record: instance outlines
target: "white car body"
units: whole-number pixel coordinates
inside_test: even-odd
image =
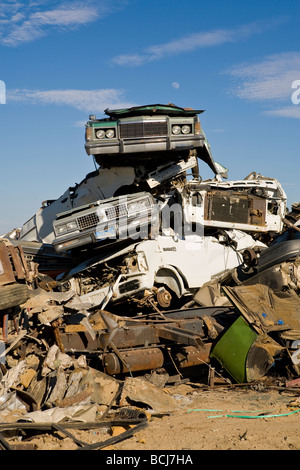
[[[222,243],[214,237],[208,236],[191,235],[179,240],[176,236],[166,235],[160,236],[155,240],[145,240],[120,252],[91,264],[79,266],[60,279],[62,282],[67,281],[75,292],[76,290],[76,274],[84,274],[85,269],[90,271],[93,267],[104,264],[116,258],[122,254],[127,266],[127,272],[120,274],[112,284],[79,296],[79,300],[86,309],[96,307],[104,309],[109,302],[118,302],[152,289],[156,286],[165,286],[175,296],[179,298],[192,295],[207,282],[221,278],[242,263],[242,252],[247,248],[265,249],[266,245],[253,239],[250,235],[237,230],[226,233],[232,243]],[[135,263],[130,262],[134,257]]]

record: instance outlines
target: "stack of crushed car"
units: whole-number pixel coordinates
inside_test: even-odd
[[[281,374],[289,379],[300,375],[300,234],[300,205],[295,203],[288,214],[285,193],[278,180],[252,173],[242,180],[228,181],[225,168],[214,160],[198,116],[203,111],[158,104],[125,109],[106,110],[104,120],[91,115],[86,127],[86,153],[94,159],[97,169],[56,200],[44,201],[37,213],[19,229],[4,237],[11,250],[20,250],[27,267],[21,282],[27,286],[27,297],[11,305],[2,306],[3,328],[2,332],[3,358],[3,373],[15,363],[8,356],[19,362],[32,353],[43,359],[53,347],[75,359],[84,356],[89,367],[120,379],[156,372],[171,381],[183,377],[201,377],[213,369],[230,382],[249,383],[260,379],[268,373]],[[201,180],[201,165],[208,165],[213,174],[211,179]],[[0,280],[5,271],[1,257]],[[36,368],[36,386],[38,382],[38,368]]]

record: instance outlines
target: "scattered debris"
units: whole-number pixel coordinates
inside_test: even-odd
[[[120,400],[120,405],[123,406],[134,403],[143,403],[151,407],[150,408],[159,413],[170,413],[175,410],[177,405],[175,399],[148,381],[141,378],[126,377],[122,391],[122,394]]]

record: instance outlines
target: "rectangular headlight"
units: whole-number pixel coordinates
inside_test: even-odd
[[[65,224],[61,225],[55,227],[55,231],[57,235],[60,235],[66,232],[67,232],[67,228]]]
[[[76,221],[72,221],[65,224],[58,225],[55,227],[54,228],[56,235],[61,235],[65,233],[73,231],[78,229],[77,223]]]
[[[70,231],[76,230],[78,228],[77,223],[76,221],[72,221],[66,224],[66,226],[67,230]]]
[[[141,212],[147,210],[150,206],[150,200],[147,198],[144,199],[140,201],[138,201],[132,202],[127,204],[128,211],[128,215],[131,215],[135,213]]]

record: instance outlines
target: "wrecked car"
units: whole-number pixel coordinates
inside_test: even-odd
[[[23,242],[35,242],[51,245],[55,237],[53,229],[53,224],[58,214],[76,209],[86,205],[120,196],[143,192],[157,193],[162,186],[166,185],[165,192],[168,192],[173,179],[185,179],[186,171],[197,166],[197,161],[196,157],[192,155],[187,160],[181,159],[161,163],[153,168],[153,164],[149,168],[141,165],[134,166],[112,166],[109,168],[100,168],[93,172],[88,174],[81,182],[74,187],[70,187],[58,199],[43,201],[40,208],[29,220],[24,223],[22,227],[16,235],[15,238]]]
[[[165,152],[189,150],[202,146],[205,140],[197,114],[202,113],[202,110],[183,109],[172,104],[166,105],[156,104],[125,109],[110,110],[106,108],[105,113],[108,117],[103,119],[96,119],[96,116],[92,115],[86,125],[86,139],[85,148],[88,155],[112,155],[140,153],[147,159],[147,152],[159,152],[162,159]]]
[[[139,193],[131,195],[118,197],[100,201],[96,201],[90,204],[58,214],[56,219],[53,224],[54,232],[56,236],[52,244],[58,253],[60,252],[94,244],[98,244],[102,242],[109,243],[124,240],[129,238],[134,239],[139,237],[144,238],[148,238],[150,234],[150,225],[158,227],[158,212],[155,211],[154,198],[148,193]]]
[[[127,301],[127,309],[132,301],[135,308],[145,306],[153,308],[153,301],[160,307],[166,308],[180,300],[181,304],[187,302],[197,291],[201,286],[208,282],[225,276],[242,262],[242,252],[247,248],[265,249],[265,244],[255,240],[248,234],[238,231],[229,231],[225,240],[220,243],[217,237],[193,233],[182,238],[177,237],[175,233],[160,235],[155,239],[138,242],[121,249],[114,248],[103,253],[95,253],[93,258],[86,259],[64,274],[60,275],[58,279],[66,288],[70,288],[78,294],[79,308],[90,308],[97,307],[103,309],[109,304],[109,308],[113,308],[113,304],[118,304]]]
[[[132,242],[128,247],[107,251],[103,254],[89,250],[89,256],[66,274],[66,279],[76,283],[76,291],[87,305],[103,308],[108,304],[124,302],[134,298],[138,306],[151,299],[158,303],[160,307],[166,307],[176,300],[186,301],[207,283],[217,281],[241,265],[244,251],[252,250],[256,257],[268,246],[260,239],[265,235],[270,236],[281,229],[286,205],[286,196],[278,181],[270,178],[257,177],[234,182],[220,182],[209,180],[202,183],[198,178],[174,186],[165,193],[161,187],[159,212],[160,216],[159,223],[155,218],[154,225],[158,229],[156,238],[136,244]],[[208,200],[213,204],[207,211]],[[208,219],[208,211],[212,222]]]
[[[149,192],[156,194],[162,191],[167,193],[172,185],[174,180],[184,181],[186,178],[186,172],[198,166],[197,159],[194,155],[190,155],[187,159],[177,158],[173,161],[157,162],[143,165],[139,164],[135,166],[117,166],[114,164],[108,168],[102,167],[88,174],[80,183],[73,187],[69,187],[58,199],[43,201],[40,208],[29,220],[25,222],[20,230],[15,234],[14,238],[26,242],[36,242],[51,245],[55,237],[53,229],[53,222],[56,220],[57,214],[79,208],[88,204],[92,204],[96,201],[105,200],[124,195],[142,192]],[[214,172],[218,172],[214,162],[211,156],[207,154],[208,160],[208,164]]]
[[[255,234],[270,234],[268,241],[276,234],[281,232],[284,226],[284,219],[286,211],[286,195],[281,185],[278,180],[260,175],[255,173],[252,173],[243,180],[227,181],[217,181],[213,180],[201,181],[194,180],[188,181],[180,191],[182,198],[182,203],[186,210],[187,221],[201,223],[207,228],[213,229],[217,227],[221,229],[237,229],[246,231]]]

